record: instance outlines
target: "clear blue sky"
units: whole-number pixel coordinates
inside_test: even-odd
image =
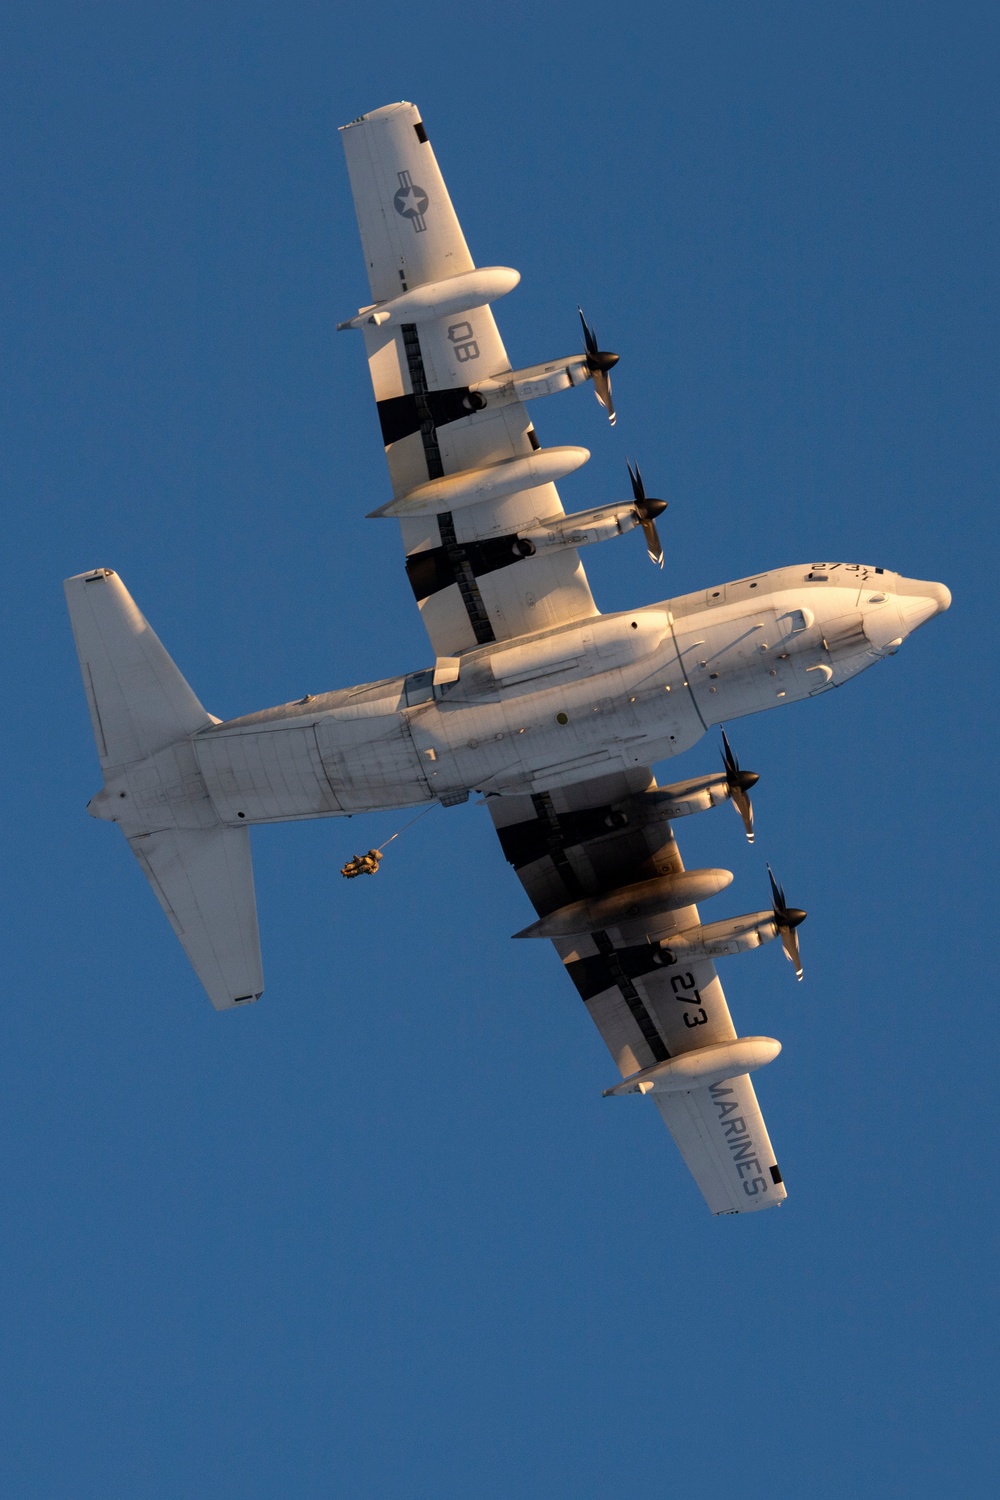
[[[76,4],[10,1],[4,16],[1,201],[4,540],[4,992],[0,1020],[0,1495],[251,1500],[592,1500],[612,1494],[683,1497],[979,1496],[996,1477],[997,704],[997,9],[987,4],[693,0],[682,4]],[[64,576],[98,564],[117,568],[208,708],[222,717],[427,663],[394,525],[362,519],[389,491],[360,341],[333,328],[368,297],[337,125],[401,96],[419,103],[477,260],[519,267],[523,283],[497,310],[515,365],[575,350],[577,300],[620,360],[614,433],[587,390],[541,402],[534,414],[543,442],[585,442],[594,460],[561,487],[570,509],[622,495],[627,454],[667,499],[665,574],[652,570],[636,537],[591,550],[586,565],[602,608],[624,607],[784,563],[843,557],[949,583],[955,605],[894,657],[839,693],[732,726],[741,759],[761,773],[753,851],[729,809],[678,825],[686,860],[736,871],[717,916],[765,904],[767,858],[808,911],[801,987],[774,947],[721,968],[739,1030],[779,1036],[785,1050],[758,1088],[791,1194],[778,1214],[711,1220],[651,1105],[600,1098],[615,1069],[550,950],[508,941],[529,913],[481,808],[437,810],[392,847],[377,881],[342,882],[341,860],[392,832],[392,817],[260,829],[253,840],[268,993],[250,1012],[213,1014],[117,830],[85,817],[99,774],[60,586]],[[718,763],[715,735],[675,764],[688,776]]]

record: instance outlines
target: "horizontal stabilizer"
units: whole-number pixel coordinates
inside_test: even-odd
[[[217,721],[207,713],[140,612],[119,577],[112,570],[100,569],[68,579],[64,586],[100,759],[103,769],[141,760]]]
[[[264,989],[248,828],[219,827],[205,830],[166,830],[129,838],[129,842],[215,1009],[220,1010],[258,998]]]

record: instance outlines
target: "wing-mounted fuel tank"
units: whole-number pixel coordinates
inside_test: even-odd
[[[363,328],[367,324],[372,326],[415,324],[455,315],[495,302],[515,288],[520,280],[520,274],[512,268],[495,266],[474,269],[435,282],[427,283],[394,298],[361,308],[357,315],[337,325],[338,331]]]
[[[584,934],[629,922],[652,919],[707,899],[724,889],[732,882],[733,873],[720,869],[703,869],[663,875],[570,903],[549,914],[513,936],[520,938],[562,938]]]
[[[631,1094],[686,1092],[708,1087],[714,1083],[756,1070],[774,1060],[781,1051],[781,1044],[774,1038],[756,1036],[713,1043],[662,1061],[627,1077],[620,1083],[603,1091],[605,1097]]]

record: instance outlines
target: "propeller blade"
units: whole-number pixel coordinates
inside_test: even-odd
[[[655,522],[651,520],[640,522],[646,543],[648,556],[653,563],[662,569],[664,565],[664,553]]]
[[[628,470],[635,503],[636,514],[641,524],[647,547],[647,551],[651,561],[662,568],[664,564],[664,553],[657,529],[654,523],[656,517],[663,513],[667,507],[667,502],[646,496],[640,469],[627,461]]]
[[[607,412],[610,424],[615,426],[616,414],[612,393],[610,371],[620,358],[617,354],[600,350],[594,330],[587,322],[581,308],[578,306],[585,344],[586,364],[592,379],[597,400]]]
[[[610,425],[614,426],[616,422],[616,412],[612,396],[612,390],[610,377],[606,371],[598,369],[591,374],[596,398],[607,413]]]
[[[754,842],[754,816],[749,791],[759,780],[759,774],[742,770],[726,734],[723,729],[723,760],[731,801],[742,819],[749,844]]]
[[[599,347],[593,330],[588,324],[583,313],[582,309],[578,304],[578,313],[581,321],[585,344],[586,352],[589,356],[595,356],[599,354]]]
[[[737,785],[733,785],[730,790],[730,798],[743,822],[748,843],[753,845],[754,839],[754,815],[751,800],[745,791]]]
[[[794,965],[797,979],[801,981],[803,974],[797,930],[808,914],[802,909],[788,907],[782,886],[776,881],[769,865],[767,867],[772,892],[774,919],[786,956]]]
[[[794,966],[797,980],[801,981],[803,977],[803,969],[799,949],[798,934],[794,928],[781,926],[779,932],[783,948],[786,956]]]

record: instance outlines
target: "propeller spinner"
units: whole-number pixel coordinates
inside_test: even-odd
[[[596,396],[600,404],[606,409],[611,426],[615,425],[616,417],[611,388],[610,371],[620,358],[618,354],[600,350],[593,330],[588,324],[580,306],[578,310],[582,326],[585,344],[586,365],[592,379]]]
[[[723,747],[723,759],[731,801],[741,817],[749,844],[754,843],[754,816],[749,791],[760,780],[757,773],[742,770],[724,729],[722,733]]]
[[[797,931],[798,926],[806,919],[807,914],[803,909],[791,908],[787,905],[782,885],[776,881],[769,864],[767,868],[771,887],[774,919],[786,956],[794,965],[797,979],[801,981],[803,974]]]
[[[643,481],[637,464],[634,469],[629,461],[628,467],[635,503],[636,513],[642,528],[650,560],[662,568],[664,564],[664,554],[654,519],[663,513],[667,507],[667,502],[646,496]]]

